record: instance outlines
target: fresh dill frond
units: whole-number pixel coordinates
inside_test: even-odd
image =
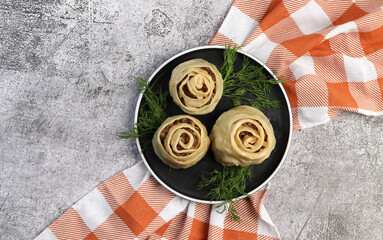
[[[231,43],[227,43],[229,44],[225,44],[224,56],[224,60],[223,64],[220,68],[219,70],[223,78],[224,83],[232,74],[234,70],[234,63],[237,57],[237,52],[238,48],[235,44],[233,47],[230,47]]]
[[[138,138],[142,147],[143,152],[151,146],[152,138],[155,132],[158,128],[163,122],[168,117],[165,111],[167,104],[167,99],[168,93],[163,91],[159,88],[152,90],[149,86],[148,80],[143,78],[136,77],[134,78],[138,81],[138,85],[137,89],[143,93],[143,97],[139,111],[139,115],[137,123],[135,127],[126,132],[122,132],[119,136],[119,139]]]
[[[238,72],[234,72],[234,64],[237,58],[237,52],[238,48],[236,46],[232,47],[226,43],[224,53],[224,61],[220,69],[220,73],[223,75],[224,85],[223,96],[230,98],[232,101],[234,106],[238,106],[244,104],[250,105],[258,109],[274,109],[282,107],[281,106],[278,100],[269,100],[269,96],[272,86],[273,85],[285,81],[281,78],[275,79],[264,72],[263,67],[252,65],[248,57],[244,56],[242,67]]]
[[[228,209],[228,217],[233,220],[240,221],[240,218],[235,207],[237,202],[232,200],[242,195],[249,195],[245,192],[246,184],[246,180],[250,180],[252,177],[252,165],[247,167],[235,166],[224,166],[222,171],[219,171],[216,169],[207,176],[201,176],[201,180],[198,185],[199,189],[210,186],[211,189],[207,195],[212,200],[223,200],[224,202],[216,207],[219,208],[223,207],[222,213],[223,212]]]

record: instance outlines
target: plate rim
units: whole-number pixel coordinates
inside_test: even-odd
[[[287,104],[290,122],[288,139],[285,151],[280,162],[277,167],[269,177],[261,184],[256,188],[246,194],[251,195],[257,191],[265,186],[275,175],[279,170],[283,164],[287,156],[291,141],[293,128],[292,116],[292,112],[290,102],[282,83],[277,83],[282,92]],[[136,144],[140,155],[144,163],[149,171],[156,180],[164,187],[176,195],[182,198],[187,200],[201,203],[212,204],[220,204],[224,203],[224,200],[217,201],[203,200],[187,196],[178,192],[167,185],[159,178],[151,168],[148,163],[144,155],[141,147],[138,138],[136,138]],[[151,75],[148,80],[148,83],[150,83],[156,74],[165,66],[170,62],[175,59],[187,53],[199,50],[210,49],[225,49],[225,46],[199,46],[181,52],[173,56],[161,64]],[[263,67],[275,78],[277,78],[275,74],[261,61],[257,58],[242,50],[239,49],[236,51],[250,58],[258,63]],[[143,96],[143,92],[140,92],[137,101],[135,109],[134,121],[134,125],[136,125],[138,121],[139,107]],[[234,201],[247,197],[247,195],[243,195],[232,200]]]

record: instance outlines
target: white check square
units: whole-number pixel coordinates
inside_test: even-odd
[[[315,74],[315,68],[313,58],[310,56],[302,56],[292,63],[289,67],[292,72],[297,80],[301,77],[307,74]]]
[[[219,30],[221,34],[222,34],[231,39],[236,43],[239,45],[243,44],[248,37],[250,36],[254,29],[258,26],[258,22],[249,17],[238,9],[237,7],[233,6],[230,10],[225,20],[222,25],[221,29]]]
[[[93,231],[105,221],[113,212],[111,208],[103,196],[97,188],[96,188],[75,204],[73,207],[76,210],[90,230]]]
[[[299,107],[298,110],[298,117],[300,124],[302,128],[307,128],[315,126],[326,123],[326,122],[330,121],[330,118],[328,114],[328,107]]]
[[[263,33],[260,35],[250,43],[243,48],[243,50],[249,52],[249,53],[257,58],[265,64],[267,60],[274,49],[278,44],[273,42],[267,37],[265,33]]]
[[[58,239],[54,234],[49,228],[48,228],[44,230],[41,234],[37,236],[34,240],[58,240]]]
[[[343,55],[345,68],[348,82],[366,82],[368,81],[377,79],[377,73],[375,68],[372,62],[371,62],[365,57],[360,58],[356,58],[350,57],[346,55]]]
[[[300,29],[305,35],[314,33],[332,24],[331,20],[323,10],[316,2],[312,0],[302,8],[295,12],[291,15],[294,20]]]

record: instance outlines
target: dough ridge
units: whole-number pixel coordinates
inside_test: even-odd
[[[185,115],[176,115],[166,119],[157,130],[153,136],[152,143],[155,153],[164,163],[173,168],[187,168],[194,165],[204,157],[210,146],[210,140],[205,126],[197,119],[191,116]]]
[[[225,166],[247,166],[261,163],[268,158],[275,147],[276,141],[273,128],[268,118],[258,109],[245,105],[243,106],[235,107],[223,113],[217,120],[211,132],[210,137],[212,144],[212,150],[215,156],[215,160]]]
[[[215,108],[222,96],[223,90],[223,82],[222,75],[214,64],[202,59],[194,59],[182,63],[173,69],[170,81],[169,82],[169,91],[175,103],[186,113],[193,115],[203,115],[212,112]]]

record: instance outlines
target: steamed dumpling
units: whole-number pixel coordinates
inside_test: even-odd
[[[248,106],[239,106],[223,113],[217,120],[213,128],[210,136],[212,143],[212,150],[215,156],[215,160],[225,166],[246,166],[254,164],[259,164],[269,157],[276,144],[273,128],[268,118],[258,109]]]
[[[164,163],[173,168],[187,168],[194,165],[204,157],[210,146],[210,141],[205,126],[196,118],[186,115],[179,115],[167,118],[157,130],[153,136],[152,143],[156,154]]]
[[[222,96],[223,90],[223,82],[222,77],[216,66],[202,59],[193,59],[180,64],[173,70],[169,84],[169,88],[170,94],[173,98],[174,102],[186,113],[194,115],[203,115],[212,112],[215,108]]]

